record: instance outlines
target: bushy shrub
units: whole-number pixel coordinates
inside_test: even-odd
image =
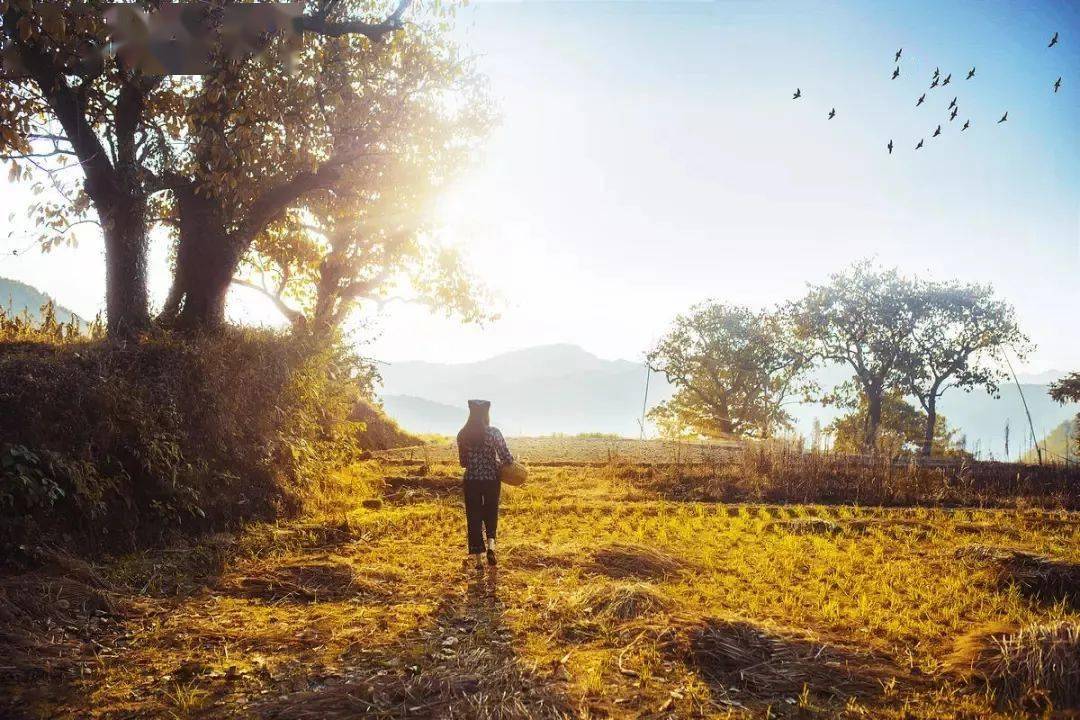
[[[229,329],[207,335],[152,333],[131,343],[115,344],[52,324],[0,317],[0,545],[7,557],[36,544],[56,544],[93,552],[164,540],[171,532],[223,528],[247,518],[292,512],[300,506],[307,480],[351,459],[361,424],[348,419],[364,387],[354,359],[341,344],[264,331]]]

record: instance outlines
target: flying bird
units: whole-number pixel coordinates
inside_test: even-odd
[[[798,87],[793,95],[793,99],[797,99],[801,98],[801,89],[799,88]]]
[[[950,83],[951,81],[951,72],[950,74],[946,76],[942,82],[942,86],[944,86]]]
[[[924,139],[920,139],[920,140],[917,145],[916,144],[915,150],[921,149],[924,145]]]
[[[895,80],[900,75],[900,71],[899,66],[897,66],[894,71],[892,75],[892,79]]]
[[[954,108],[949,118],[950,122],[954,120],[957,116],[958,110],[958,108]]]
[[[933,74],[933,78],[936,79],[940,76],[940,71],[938,67],[936,67],[934,72]]]
[[[1048,45],[1048,48],[1052,47],[1058,43],[1059,36],[1059,32],[1055,32]]]
[[[963,131],[967,130],[970,126],[970,120],[966,120],[962,128],[962,132]]]
[[[1003,122],[1007,121],[1008,112],[1006,111],[1002,117],[997,121],[997,124],[1003,123]]]
[[[1053,86],[1054,87],[1054,91],[1056,94],[1059,90],[1062,83],[1062,79],[1060,76],[1056,81]]]
[[[834,118],[836,114],[836,112],[835,108],[832,108],[829,113],[828,115],[828,119],[830,119],[830,120]]]
[[[898,62],[901,56],[903,48],[901,48],[896,51],[895,55],[894,62]]]
[[[926,96],[925,92],[924,94],[923,94],[919,97],[917,101],[916,106],[917,107],[924,103]]]
[[[894,145],[892,140],[890,138],[890,140],[887,145],[888,153],[891,155],[893,151]]]
[[[970,80],[971,79],[975,76],[975,67],[973,66],[969,71],[967,75],[966,79]]]
[[[932,137],[936,137],[940,135],[941,133],[941,125],[939,124],[935,130],[932,136]]]
[[[939,82],[939,78],[935,77],[932,82],[930,86],[931,89],[938,86]]]
[[[958,98],[954,96],[954,97],[949,105],[947,109],[952,109],[952,108],[956,107]]]

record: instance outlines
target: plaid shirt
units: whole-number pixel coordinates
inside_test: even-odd
[[[508,448],[504,438],[499,429],[489,426],[485,440],[482,444],[471,447],[467,451],[459,446],[459,462],[465,469],[465,481],[494,482],[498,480],[498,471],[501,466],[512,463],[514,459]]]

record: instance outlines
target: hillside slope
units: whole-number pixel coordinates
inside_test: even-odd
[[[33,320],[41,320],[41,307],[53,299],[33,286],[16,280],[0,277],[0,310],[8,314],[17,315],[26,311]],[[65,323],[75,316],[81,324],[86,321],[67,308],[54,302],[54,310],[58,321]]]

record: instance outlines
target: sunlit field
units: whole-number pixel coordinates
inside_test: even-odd
[[[1075,585],[1080,553],[1080,514],[1063,510],[898,507],[674,501],[622,465],[537,466],[527,487],[505,488],[497,572],[463,569],[464,525],[457,468],[444,463],[417,464],[374,459],[327,481],[309,516],[291,523],[252,526],[239,537],[215,536],[185,549],[123,557],[92,567],[68,560],[68,581],[31,573],[2,588],[26,607],[46,607],[50,627],[4,619],[27,652],[4,659],[7,709],[28,717],[250,717],[283,718],[389,717],[1011,717],[1052,706],[1047,698],[985,683],[954,659],[961,638],[983,628],[1080,621]],[[1053,565],[1024,566],[1025,552],[1052,559]]]

